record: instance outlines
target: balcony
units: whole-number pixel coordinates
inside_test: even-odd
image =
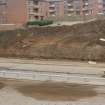
[[[87,2],[85,2],[84,5],[87,6],[90,4]]]
[[[74,11],[74,8],[68,8],[68,11]]]
[[[50,7],[55,7],[55,4],[51,4],[53,5],[50,5]]]
[[[7,5],[7,3],[5,2],[0,2],[0,5]]]
[[[33,7],[35,8],[39,8],[39,5],[35,5],[34,3]]]
[[[83,7],[82,11],[83,9],[83,11],[90,10],[88,7]]]
[[[55,12],[55,9],[50,9],[49,12]]]
[[[39,16],[43,15],[42,14],[34,12],[30,12],[29,15]]]
[[[71,6],[74,4],[69,3],[66,5]]]
[[[67,16],[73,16],[71,14],[67,14]]]

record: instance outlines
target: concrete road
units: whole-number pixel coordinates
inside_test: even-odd
[[[105,67],[104,63],[98,63],[93,65],[89,64],[86,62],[78,62],[64,61],[60,61],[42,60],[35,60],[13,59],[0,58],[0,77],[6,78],[21,79],[38,80],[43,81],[47,81],[49,80],[59,82],[75,83],[86,84],[103,85],[105,85],[105,78],[101,77],[104,75]]]
[[[31,90],[30,86],[34,87],[33,86],[33,84],[36,86],[34,82],[36,81],[29,81],[26,80],[21,83],[21,81],[12,80],[14,81],[9,80],[5,79],[7,80],[0,79],[0,83],[4,83],[2,88],[0,88],[0,105],[22,105],[104,105],[105,103],[105,86],[92,86],[84,85],[76,86],[73,88],[71,84],[71,87],[68,85],[58,85],[57,88],[60,91],[60,93],[59,91],[60,96],[61,89],[62,91],[62,86],[65,87],[66,92],[69,86],[69,88],[71,88],[75,89],[77,94],[76,95],[75,97],[79,96],[78,95],[78,89],[82,89],[83,93],[89,95],[91,92],[93,95],[94,91],[96,93],[91,97],[77,97],[80,99],[74,101],[69,99],[68,101],[64,101],[61,99],[55,101],[49,100],[47,98],[44,100],[37,100],[36,97],[37,94],[34,94],[36,95],[32,97],[30,94],[32,93],[31,91],[29,95],[28,93],[28,96],[23,94],[21,90],[20,92],[17,87],[23,88],[22,87],[22,86],[24,87],[25,85],[25,89],[29,88]],[[64,61],[38,60],[13,59],[0,58],[0,71],[5,70],[3,69],[8,70],[17,71],[17,72],[21,70],[28,72],[31,71],[41,71],[49,73],[52,72],[56,72],[65,74],[66,73],[70,73],[70,75],[74,75],[78,83],[82,75],[88,76],[88,78],[101,78],[101,77],[104,73],[105,68],[105,64],[103,63],[99,63],[92,65],[87,62],[80,62]],[[50,97],[52,96],[52,92],[55,88],[58,83],[55,85],[56,84],[51,85],[51,84],[48,86],[51,91]],[[36,82],[36,84],[43,87],[44,84],[42,82],[42,86],[38,81],[38,83]],[[42,94],[46,92],[41,91],[41,96],[46,97]],[[102,85],[105,81],[105,79],[103,78]],[[87,87],[90,92],[88,94],[87,92]],[[35,89],[34,93],[38,93],[37,92]],[[75,95],[75,90],[73,94]],[[44,88],[45,88],[44,90],[46,89],[45,85]],[[59,86],[61,88],[59,89],[58,88]],[[71,91],[70,94],[68,95],[71,95]],[[69,90],[72,91],[72,90],[73,89]],[[64,93],[65,96],[64,99],[66,96]],[[54,88],[51,87],[53,86]],[[94,82],[96,82],[95,80]],[[85,88],[86,90],[84,90]],[[24,83],[24,86],[23,85]],[[38,88],[39,90],[39,87]],[[63,90],[64,92],[64,89]],[[40,91],[39,92],[40,94]]]

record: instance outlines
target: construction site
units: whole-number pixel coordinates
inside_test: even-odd
[[[105,30],[105,19],[95,20],[81,23],[77,23],[70,25],[46,26],[22,27],[3,30],[1,28],[0,35],[0,92],[0,105],[40,105],[104,105],[105,101],[105,61],[105,34],[104,36]]]
[[[105,51],[104,47],[105,43],[104,40],[105,36],[104,35],[105,21],[103,20],[98,20],[94,21],[85,23],[82,24],[82,23],[70,26],[66,26],[44,27],[22,28],[13,30],[5,31],[1,31],[0,34],[0,56],[3,57],[14,57],[33,58],[37,58],[56,59],[64,59],[77,60],[88,61],[90,60],[95,61],[99,61],[101,62],[105,61],[105,54],[104,56]]]
[[[12,0],[0,0],[0,105],[104,105],[105,103],[105,20],[104,16],[105,12],[104,4],[104,0],[99,1],[97,0],[82,0],[73,2],[73,0]],[[44,21],[47,19],[52,19],[53,23],[50,25],[28,25],[27,22],[30,21]]]

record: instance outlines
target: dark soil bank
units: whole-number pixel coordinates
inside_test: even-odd
[[[90,60],[101,61],[105,61],[105,42],[100,40],[100,38],[105,38],[105,20],[98,20],[96,21],[83,24],[79,24],[71,26],[67,26],[51,27],[37,27],[31,28],[19,29],[11,31],[0,32],[0,56],[9,57],[19,57],[34,58],[38,58],[57,59],[63,59],[82,60]]]

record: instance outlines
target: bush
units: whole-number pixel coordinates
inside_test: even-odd
[[[53,24],[53,21],[51,20],[37,20],[35,21],[31,21],[27,22],[27,25],[37,25],[41,26]]]

